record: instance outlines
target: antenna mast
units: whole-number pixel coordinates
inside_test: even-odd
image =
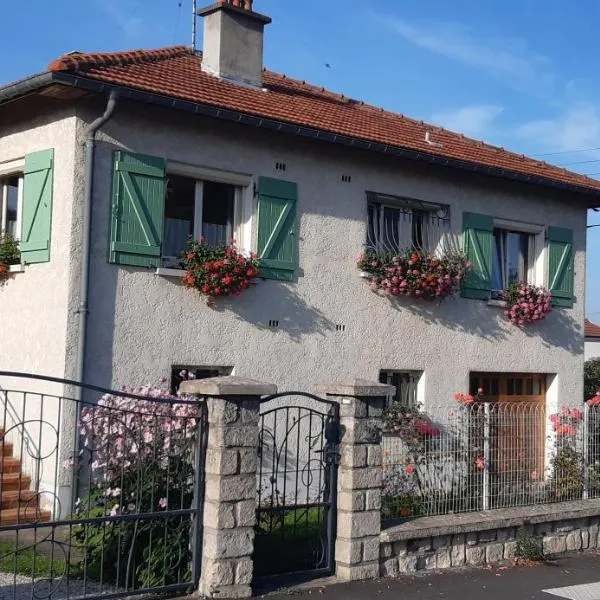
[[[196,50],[196,21],[197,17],[196,12],[196,8],[197,0],[192,0],[192,13],[193,11],[192,20],[192,49],[194,53]]]

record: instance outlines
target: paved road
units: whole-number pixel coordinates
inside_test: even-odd
[[[420,576],[325,586],[309,589],[292,589],[269,595],[267,600],[321,600],[432,600],[436,599],[457,600],[558,600],[563,597],[572,600],[600,600],[600,552],[577,555],[560,559],[556,563],[539,565],[532,567],[517,567],[513,566],[463,570],[444,574],[434,573]],[[543,590],[554,590],[550,594]]]

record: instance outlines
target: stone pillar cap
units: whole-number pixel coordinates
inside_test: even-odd
[[[317,388],[318,393],[333,396],[368,397],[379,397],[388,396],[394,394],[396,390],[395,386],[371,381],[363,379],[355,379],[347,381],[335,383],[319,384]]]
[[[277,385],[260,382],[247,378],[232,376],[222,376],[211,378],[188,380],[184,381],[180,384],[179,391],[182,394],[222,397],[223,396],[264,396],[277,393]]]

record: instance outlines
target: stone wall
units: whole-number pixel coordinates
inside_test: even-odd
[[[395,576],[424,570],[445,569],[488,564],[495,564],[515,558],[517,550],[517,533],[520,519],[514,516],[507,518],[504,527],[501,522],[494,523],[494,528],[486,528],[482,514],[471,515],[472,523],[467,522],[469,515],[460,515],[460,523],[453,523],[456,518],[452,516],[445,516],[446,524],[438,528],[439,534],[433,534],[432,528],[437,518],[424,518],[382,532],[380,548],[380,576]],[[529,522],[526,514],[533,512],[528,506],[509,510],[514,515],[522,513],[526,516],[521,521],[530,536],[538,542],[545,556],[551,557],[565,553],[600,547],[600,517],[589,513],[600,514],[597,500],[576,503],[581,510],[575,511],[585,515],[573,519],[572,503],[565,503],[552,514],[550,510],[545,518],[538,514]],[[490,511],[488,518],[499,519],[498,511]],[[423,526],[419,535],[419,520]]]

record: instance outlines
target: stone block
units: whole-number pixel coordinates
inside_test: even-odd
[[[452,548],[441,548],[437,553],[437,569],[448,569],[452,567]]]
[[[434,550],[438,550],[438,549],[447,547],[451,545],[451,536],[437,536],[432,538],[432,545]]]
[[[366,510],[375,510],[379,511],[381,508],[381,489],[376,489],[374,490],[366,490]]]
[[[438,555],[435,553],[422,557],[424,558],[424,569],[427,570],[433,570],[437,568],[437,561]]]
[[[582,549],[588,549],[590,546],[590,538],[589,531],[586,529],[581,530],[582,545]]]
[[[341,446],[340,459],[341,469],[348,468],[363,468],[367,466],[367,445],[355,445],[345,444]]]
[[[472,546],[466,548],[465,555],[466,563],[470,565],[479,565],[485,562],[485,546]]]
[[[362,543],[363,548],[362,551],[362,560],[365,562],[369,562],[378,560],[379,556],[380,544],[379,535],[371,539],[363,540]]]
[[[381,543],[380,546],[380,554],[379,554],[381,559],[387,559],[392,557],[393,555],[393,547],[391,543]]]
[[[408,552],[408,544],[406,540],[401,540],[393,543],[393,555],[399,557],[403,557],[407,556]]]
[[[348,512],[338,510],[338,520],[337,524],[338,530],[338,537],[347,539],[358,538],[373,536],[379,536],[381,527],[380,518],[380,511]]]
[[[204,504],[204,522],[208,524],[215,529],[233,529],[236,525],[235,512],[233,504],[223,503],[210,501],[206,500]]]
[[[380,444],[382,433],[382,427],[380,419],[360,419],[347,422],[342,442],[345,444]]]
[[[231,530],[217,530],[205,528],[203,542],[203,554],[206,558],[221,559],[238,558],[252,555],[254,546],[254,529],[250,527],[238,527]]]
[[[398,558],[398,566],[399,572],[404,574],[413,573],[417,571],[417,556],[405,556]]]
[[[252,583],[253,575],[253,560],[250,558],[244,558],[236,562],[235,571],[235,578],[234,583],[238,585],[249,585]]]
[[[233,475],[222,477],[207,473],[205,495],[207,500],[223,502],[229,502],[250,499],[254,499],[256,495],[256,474]]]
[[[212,560],[204,562],[209,564],[203,565],[202,574],[204,581],[212,587],[231,585],[234,583],[234,561]]]
[[[380,489],[382,484],[382,469],[374,467],[357,468],[353,469],[341,467],[339,470],[339,479],[340,489],[345,490],[374,489]]]
[[[486,563],[493,564],[501,562],[504,558],[504,543],[492,543],[486,546]]]
[[[419,538],[411,540],[408,545],[408,552],[412,554],[414,553],[419,554],[424,554],[432,551],[433,547],[432,538]]]
[[[206,451],[206,466],[205,470],[206,474],[232,475],[239,472],[239,466],[238,451],[235,449],[226,449],[217,447],[209,448]]]
[[[235,503],[235,508],[236,522],[237,526],[246,527],[253,527],[256,523],[256,507],[257,505],[255,500],[246,500]]]
[[[508,560],[512,559],[516,557],[517,545],[517,541],[508,541],[504,543],[504,560]]]
[[[246,474],[251,473],[253,474],[257,472],[258,464],[258,454],[256,448],[243,448],[238,451],[239,455],[239,473]]]
[[[543,551],[544,555],[552,555],[564,553],[567,551],[566,536],[562,535],[550,535],[543,538]]]
[[[242,425],[238,426],[230,426],[213,428],[214,433],[210,440],[211,445],[231,448],[236,447],[240,448],[244,447],[256,449],[258,447],[259,435],[259,430],[257,426],[247,425]]]
[[[578,551],[582,549],[582,539],[580,530],[577,530],[570,533],[566,536],[566,545],[567,551]]]
[[[597,548],[598,546],[598,537],[600,528],[596,525],[592,525],[588,528],[589,536],[589,548]]]
[[[473,546],[477,545],[478,541],[478,533],[476,532],[470,532],[466,534],[466,542],[467,546]]]
[[[366,507],[366,495],[365,491],[340,491],[338,494],[338,509],[346,511],[364,511]]]
[[[452,544],[451,551],[451,563],[452,567],[460,567],[465,565],[466,557],[466,547],[464,543],[460,544]],[[464,542],[464,536],[462,536]]]
[[[242,405],[240,410],[241,422],[244,424],[259,426],[258,425],[260,417],[259,403],[245,401]]]
[[[343,422],[355,419],[363,419],[368,417],[368,407],[366,402],[356,398],[348,398],[343,400],[340,406],[340,417]]]
[[[232,585],[230,586],[222,586],[215,589],[205,589],[202,585],[200,591],[202,596],[209,598],[220,598],[234,600],[245,598],[252,598],[252,590],[250,585]]]
[[[371,445],[365,446],[368,448],[367,457],[367,466],[372,467],[381,467],[382,461],[382,449],[380,443],[375,445]]]
[[[336,561],[345,565],[355,565],[360,563],[362,559],[362,543],[360,540],[338,539],[336,543],[335,556]]]
[[[394,577],[398,576],[399,572],[399,567],[398,558],[395,557],[387,559],[381,563],[380,573],[382,577]]]
[[[487,543],[496,541],[496,530],[485,530],[487,531],[483,531],[479,532],[478,537],[478,542],[481,543]]]
[[[567,533],[573,531],[574,527],[574,522],[572,521],[560,521],[555,524],[554,528],[554,532],[557,533]]]
[[[210,424],[224,425],[228,425],[236,423],[240,416],[240,407],[238,403],[219,398],[212,398],[207,401],[208,407],[208,419]]]
[[[338,564],[336,567],[336,578],[341,581],[358,581],[362,580],[375,579],[379,577],[379,569],[380,571],[379,561],[351,566],[349,565]]]

